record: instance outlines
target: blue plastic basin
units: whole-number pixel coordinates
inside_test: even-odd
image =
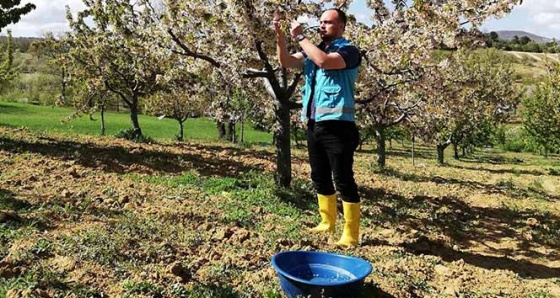
[[[370,263],[362,259],[348,256],[330,253],[309,251],[287,251],[278,253],[272,257],[272,265],[276,271],[279,278],[282,289],[288,297],[293,298],[300,296],[309,297],[331,297],[335,298],[350,297],[358,297],[362,288],[364,280],[372,271],[372,267]]]

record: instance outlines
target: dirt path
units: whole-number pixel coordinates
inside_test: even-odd
[[[550,54],[542,53],[518,52],[520,51],[509,51],[506,53],[509,53],[516,57],[516,58],[521,60],[525,57],[530,57],[535,60],[539,62],[543,61],[544,59],[548,59],[553,61],[556,62],[560,62],[560,55],[551,53]]]

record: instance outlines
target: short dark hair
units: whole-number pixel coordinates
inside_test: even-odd
[[[332,10],[337,12],[339,20],[343,22],[344,25],[346,25],[347,21],[347,17],[345,12],[338,8],[332,8],[324,10],[326,11],[330,11]]]

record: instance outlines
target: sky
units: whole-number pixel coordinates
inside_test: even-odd
[[[560,39],[560,0],[524,0],[522,5],[515,7],[512,13],[500,19],[487,21],[481,28],[485,32],[504,30],[520,30],[525,31],[545,37]],[[1,34],[5,36],[7,29],[12,29],[12,35],[16,37],[38,37],[43,36],[47,32],[52,32],[56,33],[63,32],[68,30],[67,22],[65,17],[66,13],[66,6],[69,6],[72,12],[76,12],[84,8],[82,0],[59,0],[55,1],[49,0],[24,0],[23,3],[32,2],[38,7],[29,14],[23,16],[21,20],[17,24],[8,26],[2,30]],[[365,0],[355,0],[349,12],[355,15],[358,20],[367,23],[369,19],[369,15],[365,7]]]

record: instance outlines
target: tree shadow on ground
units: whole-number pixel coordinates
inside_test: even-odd
[[[192,146],[192,152],[185,151],[180,154],[148,149],[150,146],[137,145],[138,148],[127,148],[115,145],[101,146],[91,143],[85,143],[47,138],[43,138],[39,141],[18,140],[0,136],[0,148],[13,153],[31,152],[65,160],[75,160],[81,165],[88,167],[101,169],[108,172],[125,173],[129,171],[129,167],[136,165],[146,167],[154,171],[169,173],[180,173],[194,168],[203,176],[235,177],[241,171],[260,170],[259,166],[248,166],[241,162],[234,161],[229,158],[230,154],[243,157],[261,158],[268,160],[272,160],[272,154],[259,152],[254,154],[240,149],[208,146]],[[213,157],[200,155],[200,150],[204,150]]]
[[[362,298],[394,298],[396,297],[386,292],[379,288],[380,287],[375,284],[371,283],[366,283],[363,288],[361,292],[359,297]]]
[[[545,259],[555,261],[560,259],[560,255],[556,254],[544,255],[538,252],[538,248],[546,247],[554,251],[560,250],[560,238],[557,231],[560,231],[560,217],[550,214],[528,209],[524,210],[513,210],[506,207],[473,207],[452,196],[442,197],[418,196],[408,198],[392,193],[387,193],[382,189],[360,188],[364,198],[373,198],[362,200],[365,208],[364,217],[369,217],[376,226],[388,222],[396,226],[403,226],[411,230],[416,230],[425,235],[435,235],[442,234],[452,239],[456,243],[467,249],[476,245],[482,246],[492,255],[516,257],[520,256]],[[470,262],[474,265],[490,269],[504,269],[505,265],[508,269],[520,274],[535,274],[530,276],[542,278],[560,277],[560,268],[554,268],[531,263],[526,261],[518,261],[506,258],[506,264],[499,264],[502,258],[464,253],[456,259],[464,258],[465,262]],[[513,240],[517,245],[515,249],[507,248],[491,248],[485,243],[498,243]],[[422,253],[447,256],[440,246],[428,246]],[[529,218],[535,219],[539,224],[532,227],[526,226]],[[527,231],[532,233],[532,239],[528,241],[524,235]],[[370,207],[381,211],[375,212],[367,211]],[[456,256],[457,252],[448,251],[450,256]]]
[[[499,181],[495,184],[486,184],[475,181],[466,181],[453,178],[444,178],[440,176],[433,176],[431,177],[423,176],[411,173],[406,173],[390,168],[385,168],[380,173],[380,174],[397,178],[403,181],[422,182],[432,182],[438,184],[454,184],[473,189],[479,190],[488,194],[503,194],[515,199],[524,199],[530,197],[535,197],[543,200],[550,201],[560,200],[560,196],[547,193],[546,191],[534,188],[523,189],[514,186],[513,182],[505,181]]]
[[[301,210],[313,210],[317,209],[317,198],[315,193],[312,187],[302,187],[307,184],[304,180],[296,179],[292,182],[292,186],[288,188],[276,187],[275,193],[282,201],[287,202]]]
[[[412,243],[402,245],[408,251],[415,254],[426,254],[440,256],[445,262],[450,262],[462,260],[466,263],[482,268],[493,270],[509,270],[514,272],[523,278],[534,278],[541,279],[556,278],[560,277],[560,268],[555,268],[533,263],[523,260],[515,260],[505,256],[500,257],[483,255],[469,252],[458,251],[440,242],[432,241],[425,237],[421,237]]]
[[[524,170],[509,168],[511,169],[493,169],[481,167],[469,167],[465,166],[455,165],[448,164],[448,166],[459,169],[464,170],[483,171],[495,174],[502,174],[525,175],[529,175],[538,176],[545,175],[547,174],[543,171],[535,170]]]
[[[0,188],[0,209],[8,209],[16,212],[18,211],[27,210],[31,208],[31,204],[26,201],[17,199],[15,198],[15,194],[11,191]]]
[[[26,113],[26,109],[21,107],[11,105],[1,104],[0,105],[0,113],[3,114],[19,114]]]
[[[428,159],[435,160],[437,157],[437,153],[435,147],[432,149],[422,147],[420,148],[415,148],[414,152],[414,156],[415,158],[424,159]],[[409,149],[388,149],[386,153],[387,153],[387,156],[396,156],[403,157],[412,158],[412,150],[411,148]],[[375,153],[375,149],[374,151],[371,153]]]
[[[475,163],[480,164],[482,163],[498,165],[509,164],[519,164],[524,162],[522,159],[514,157],[507,157],[497,154],[482,152],[479,151],[474,153],[467,156],[461,157],[461,161],[468,163]]]
[[[15,230],[31,225],[39,229],[44,230],[48,229],[51,227],[48,222],[43,221],[30,218],[27,218],[26,214],[38,208],[27,201],[16,198],[16,194],[8,190],[0,188],[0,223],[4,224],[8,227]]]
[[[65,216],[75,215],[79,216],[114,217],[123,213],[123,211],[107,208],[103,206],[99,206],[92,204],[87,204],[83,206],[69,205],[65,202],[57,200],[50,201],[46,204],[35,205],[24,199],[17,198],[17,195],[11,191],[0,188],[0,213],[4,213],[3,218],[0,218],[0,223],[7,223],[11,228],[15,229],[30,226],[40,230],[48,230],[56,228],[53,222]],[[65,210],[59,214],[48,212],[40,212],[40,210],[56,210],[54,209]]]

